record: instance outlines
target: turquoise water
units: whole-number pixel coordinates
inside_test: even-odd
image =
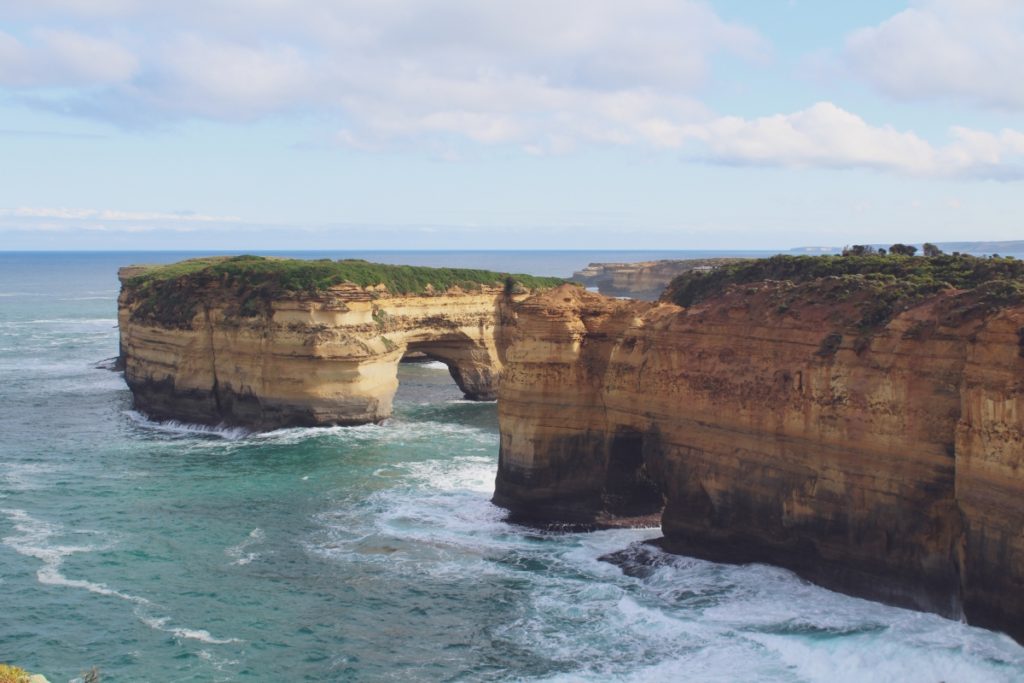
[[[1024,650],[1005,636],[939,618],[846,597],[807,584],[786,571],[764,566],[727,566],[663,554],[640,544],[658,533],[650,529],[555,535],[508,524],[490,502],[498,448],[496,405],[463,402],[445,369],[437,364],[403,366],[395,417],[382,427],[283,430],[262,434],[153,423],[133,411],[121,376],[93,365],[117,352],[115,268],[121,263],[176,258],[156,255],[0,255],[0,661],[14,661],[62,683],[97,665],[107,681],[827,681],[1018,681],[1024,679]],[[527,253],[506,256],[508,270],[569,273],[592,255],[564,252],[539,259]],[[425,262],[476,264],[471,254],[421,254]],[[616,563],[599,559],[616,552]]]

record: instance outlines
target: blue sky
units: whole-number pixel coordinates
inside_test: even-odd
[[[445,0],[37,0],[0,4],[0,249],[569,248],[773,248],[870,243],[1024,238],[1024,4],[1016,0],[941,0],[834,2],[799,0],[523,0],[488,3]]]

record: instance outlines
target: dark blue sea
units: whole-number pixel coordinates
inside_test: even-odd
[[[0,253],[0,660],[13,662],[63,683],[96,665],[105,681],[581,681],[976,682],[1024,680],[1024,649],[1000,633],[831,593],[768,565],[728,566],[661,554],[639,544],[658,535],[657,529],[550,534],[504,522],[502,511],[490,504],[499,445],[495,404],[465,402],[442,364],[402,365],[395,417],[382,426],[281,430],[260,434],[150,421],[134,411],[121,375],[95,365],[117,354],[116,271],[119,265],[173,261],[198,253]],[[579,252],[325,252],[290,255],[471,267],[566,276],[589,262],[720,255],[714,252]],[[629,572],[598,558],[626,548],[637,557]]]

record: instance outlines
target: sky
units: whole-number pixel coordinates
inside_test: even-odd
[[[858,0],[515,0],[0,0],[0,249],[766,249],[862,243],[1024,239],[1024,3],[1019,0]]]

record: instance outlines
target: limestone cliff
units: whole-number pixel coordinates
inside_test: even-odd
[[[958,616],[1024,637],[1024,304],[1020,287],[961,290],[919,279],[904,300],[888,299],[894,280],[846,276],[815,279],[807,286],[787,281],[761,281],[728,287],[689,306],[618,301],[564,286],[520,303],[504,328],[505,368],[499,399],[501,446],[495,501],[525,520],[584,522],[661,508],[664,545],[671,550],[718,560],[767,562],[787,567],[823,585],[888,602]]]
[[[420,352],[447,363],[456,382],[469,399],[494,400],[502,364],[495,335],[505,309],[528,292],[518,284],[486,284],[502,274],[479,275],[479,271],[454,272],[458,278],[475,277],[484,281],[435,289],[428,281],[419,293],[394,293],[383,283],[360,285],[349,281],[317,287],[282,287],[283,262],[235,261],[211,261],[195,267],[165,267],[158,282],[145,277],[154,270],[135,267],[122,269],[119,314],[122,364],[137,408],[155,418],[211,424],[226,423],[265,429],[291,425],[361,424],[389,417],[397,384],[397,364],[407,352]],[[372,282],[378,272],[396,279],[412,275],[436,276],[427,269],[396,270],[357,262],[344,272],[356,277],[365,271]],[[330,273],[337,269],[328,261],[322,271]],[[300,274],[306,276],[308,267],[299,263]]]
[[[608,296],[632,298],[642,300],[657,300],[669,282],[683,273],[695,270],[708,270],[726,264],[735,262],[739,259],[723,258],[703,259],[665,260],[638,262],[592,263],[585,268],[574,273],[571,279],[588,287],[597,287],[599,292]]]

